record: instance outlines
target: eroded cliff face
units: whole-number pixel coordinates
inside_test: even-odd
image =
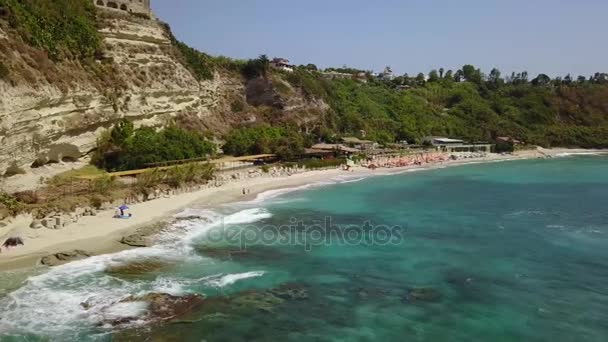
[[[138,126],[160,126],[173,121],[201,130],[206,130],[219,137],[233,127],[243,123],[267,120],[266,107],[281,111],[287,117],[296,112],[300,123],[314,122],[327,106],[319,101],[308,100],[287,84],[282,85],[291,92],[288,97],[277,94],[272,104],[264,99],[273,90],[272,85],[258,93],[246,90],[258,83],[249,84],[238,74],[225,71],[216,71],[213,80],[199,82],[180,61],[180,56],[171,43],[170,34],[162,24],[156,21],[99,10],[100,30],[104,38],[103,48],[104,56],[90,65],[77,61],[52,62],[42,51],[27,46],[17,35],[0,29],[0,58],[10,68],[9,78],[0,79],[0,174],[21,169],[27,172],[30,168],[54,162],[68,162],[80,159],[92,150],[100,134],[121,118],[129,118]]]

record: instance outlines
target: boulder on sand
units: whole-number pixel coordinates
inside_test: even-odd
[[[147,235],[143,234],[136,233],[128,236],[123,237],[120,241],[123,245],[124,244],[134,247],[149,247],[150,243]]]
[[[30,228],[35,229],[39,229],[43,228],[43,226],[40,220],[33,220],[30,225]]]

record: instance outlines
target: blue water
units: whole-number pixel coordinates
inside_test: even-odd
[[[350,341],[602,341],[608,340],[608,157],[579,156],[549,160],[534,160],[472,165],[378,177],[294,191],[268,200],[222,207],[210,212],[194,208],[189,213],[207,214],[217,224],[202,220],[181,221],[153,248],[94,258],[55,269],[33,277],[0,301],[8,309],[0,314],[0,340],[142,340],[152,337],[164,341],[237,341],[241,340]],[[114,302],[129,295],[162,291],[178,295],[198,292],[211,298],[206,308],[181,317],[179,324],[168,323],[150,328],[144,324],[118,328],[98,326]],[[107,267],[151,258],[170,262],[167,268],[126,276],[106,273]],[[286,283],[306,295],[279,298],[268,293]],[[412,294],[421,289],[433,294],[432,298],[413,299]],[[86,310],[79,305],[86,299],[94,305]]]

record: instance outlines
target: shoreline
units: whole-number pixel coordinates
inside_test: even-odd
[[[114,210],[100,211],[97,216],[83,217],[80,221],[60,230],[41,229],[35,230],[29,228],[30,217],[22,216],[15,218],[9,226],[2,229],[2,235],[16,233],[24,238],[25,245],[9,250],[3,249],[0,255],[0,266],[5,271],[39,266],[39,259],[50,254],[80,249],[95,255],[112,253],[133,248],[120,242],[122,237],[160,222],[170,222],[173,216],[188,207],[194,205],[201,207],[215,207],[226,204],[255,200],[259,194],[274,190],[295,188],[331,180],[338,182],[338,178],[356,178],[397,174],[414,170],[429,170],[462,165],[541,158],[547,156],[552,157],[565,154],[579,154],[605,152],[600,150],[566,149],[538,149],[540,150],[521,151],[511,155],[490,154],[483,158],[461,159],[417,166],[371,169],[356,167],[351,173],[340,169],[313,170],[295,174],[290,176],[249,178],[232,182],[216,188],[207,188],[188,193],[131,205],[134,218],[127,220],[119,220],[112,218]],[[241,192],[243,188],[250,189],[246,195]]]

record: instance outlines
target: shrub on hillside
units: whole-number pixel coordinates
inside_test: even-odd
[[[9,70],[1,61],[0,64],[0,80],[5,79],[7,79],[9,75]]]
[[[101,39],[96,26],[96,15],[94,3],[89,0],[0,0],[0,7],[8,8],[8,19],[11,26],[18,31],[21,37],[31,45],[46,50],[50,57],[57,60],[66,57],[86,58],[94,56],[100,45]]]
[[[306,144],[306,140],[302,134],[294,128],[287,127],[256,126],[236,129],[231,132],[226,138],[226,142],[223,147],[223,151],[228,154],[236,156],[260,154],[272,153],[276,154],[282,159],[290,159],[302,153]]]
[[[215,146],[198,133],[184,130],[175,126],[170,126],[158,131],[150,127],[142,127],[138,129],[132,129],[132,124],[124,120],[114,126],[110,133],[102,135],[97,144],[97,150],[92,161],[99,167],[114,171],[138,169],[157,163],[206,157],[215,153]]]
[[[13,197],[18,201],[22,203],[29,204],[34,204],[38,203],[39,199],[37,194],[35,191],[27,190],[29,191],[24,191],[18,192],[13,194]]]
[[[245,64],[242,69],[242,73],[245,78],[249,79],[253,79],[259,77],[266,77],[270,67],[270,61],[266,55],[262,55],[257,58],[248,60]]]

